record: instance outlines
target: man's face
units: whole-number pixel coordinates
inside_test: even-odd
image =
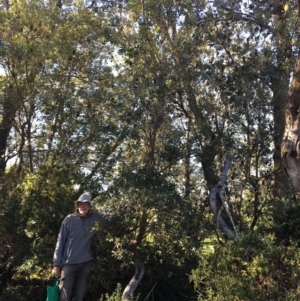
[[[86,216],[89,211],[91,206],[90,205],[88,202],[77,202],[77,205],[78,211],[81,217],[82,215],[83,217]]]

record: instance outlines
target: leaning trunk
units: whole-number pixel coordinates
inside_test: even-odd
[[[133,300],[134,293],[137,287],[140,283],[143,277],[145,270],[144,262],[140,253],[137,249],[134,254],[135,273],[134,275],[125,289],[122,296],[122,301],[126,301]]]

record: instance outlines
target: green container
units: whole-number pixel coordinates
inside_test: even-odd
[[[48,285],[47,288],[47,297],[46,301],[59,301],[59,286],[58,286],[60,281],[59,278],[55,278],[54,280],[54,284],[51,286]]]

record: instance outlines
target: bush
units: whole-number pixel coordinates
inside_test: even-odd
[[[241,300],[246,301],[254,300],[258,301],[275,300],[290,300],[297,295],[300,276],[300,271],[299,267],[300,259],[297,247],[292,246],[288,247],[274,245],[271,239],[264,239],[259,234],[251,233],[243,236],[239,241],[230,241],[224,246],[216,246],[213,252],[204,256],[200,256],[200,260],[198,268],[193,271],[190,278],[199,294],[198,300],[204,300],[208,301],[213,300],[223,301],[228,300]]]

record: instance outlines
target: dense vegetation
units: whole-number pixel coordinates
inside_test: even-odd
[[[89,191],[97,209],[109,215],[129,207],[140,208],[127,214],[125,219],[98,238],[93,245],[94,261],[87,301],[120,300],[124,289],[134,274],[136,253],[145,268],[145,274],[135,293],[135,299],[157,301],[212,300],[296,300],[300,294],[300,226],[298,185],[300,167],[292,162],[298,160],[298,135],[295,140],[295,150],[287,146],[286,111],[296,118],[289,124],[294,134],[299,135],[298,117],[300,101],[297,97],[297,56],[300,41],[297,1],[181,0],[120,0],[86,1],[0,0],[0,212],[0,301],[41,301],[46,299],[46,286],[51,281],[52,257],[59,228],[63,218],[74,210],[74,202],[82,192]],[[212,210],[211,192],[219,181],[229,154],[233,156],[222,191],[226,204],[215,199],[217,211]],[[228,237],[219,224],[220,215],[229,227],[236,227],[235,238]]]

